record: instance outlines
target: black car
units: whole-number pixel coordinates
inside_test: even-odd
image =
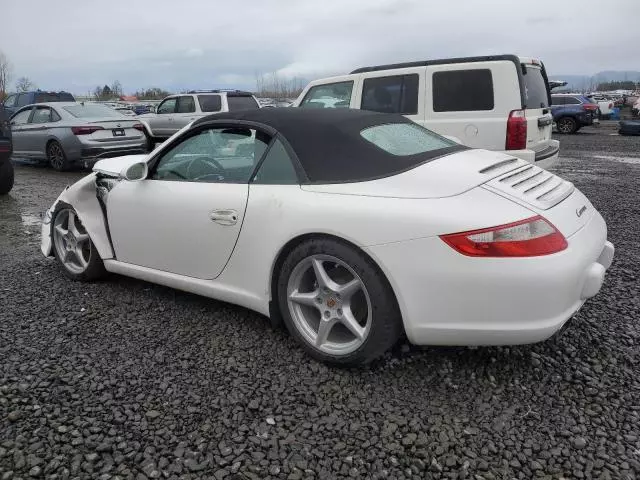
[[[9,122],[9,117],[2,106],[0,104],[0,195],[6,194],[12,189],[14,181],[14,173],[13,166],[10,159],[12,152],[12,137]]]
[[[75,99],[71,93],[60,91],[61,92],[36,90],[37,91],[22,92],[9,95],[3,102],[4,107],[8,116],[12,115],[19,109],[24,106],[39,103],[62,102],[74,102]]]

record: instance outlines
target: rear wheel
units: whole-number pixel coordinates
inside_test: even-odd
[[[88,281],[97,279],[105,275],[104,265],[92,241],[73,208],[63,204],[54,214],[52,219],[53,225],[52,232],[54,249],[54,254],[61,266],[64,273],[73,280]]]
[[[557,128],[559,133],[566,134],[571,134],[575,133],[578,129],[578,125],[575,119],[568,117],[563,117],[557,121]]]
[[[368,363],[381,355],[395,344],[402,332],[402,322],[398,306],[390,286],[381,272],[361,251],[337,241],[323,238],[307,241],[294,248],[284,262],[278,278],[278,300],[284,321],[290,333],[313,358],[336,365],[360,365]]]
[[[13,166],[9,158],[4,163],[0,164],[0,195],[7,194],[12,189],[14,182],[14,171]]]
[[[62,147],[59,142],[55,141],[51,141],[47,146],[47,159],[52,168],[58,171],[63,171],[67,170],[70,166],[65,153]]]

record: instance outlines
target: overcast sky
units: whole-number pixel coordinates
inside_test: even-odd
[[[640,70],[640,0],[417,0],[107,0],[0,0],[0,48],[13,64],[14,78],[28,76],[42,89],[65,89],[78,94],[119,79],[127,93],[151,85],[171,89],[225,87],[255,88],[255,73],[277,72],[309,79],[347,71],[370,64],[499,53],[513,53],[541,58],[551,74],[591,74],[603,70]]]

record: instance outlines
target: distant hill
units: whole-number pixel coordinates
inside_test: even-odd
[[[629,81],[640,82],[640,71],[601,71],[591,76],[585,75],[575,75],[569,74],[565,75],[561,74],[549,74],[549,80],[562,80],[568,82],[567,89],[588,90],[595,89],[598,83],[617,81]]]

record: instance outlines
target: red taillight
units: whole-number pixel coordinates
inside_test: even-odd
[[[585,110],[594,111],[596,111],[599,107],[599,106],[595,104],[591,104],[585,103],[583,106]]]
[[[144,128],[143,124],[139,123],[132,125],[132,128],[136,129],[142,132],[144,132]]]
[[[612,109],[613,108],[613,104],[611,103],[609,103],[609,109]]]
[[[516,110],[511,111],[507,122],[506,143],[506,150],[520,150],[526,148],[527,132],[527,122],[525,112],[525,110]]]
[[[99,130],[103,130],[103,127],[99,126],[80,126],[76,127],[71,127],[72,132],[76,135],[88,135],[93,133]]]
[[[548,221],[539,215],[521,221],[489,228],[439,236],[443,241],[460,253],[467,256],[482,257],[526,257],[546,255],[559,252],[565,249],[568,245],[564,236]]]
[[[0,145],[0,153],[6,153],[10,151],[9,146],[7,145]]]

